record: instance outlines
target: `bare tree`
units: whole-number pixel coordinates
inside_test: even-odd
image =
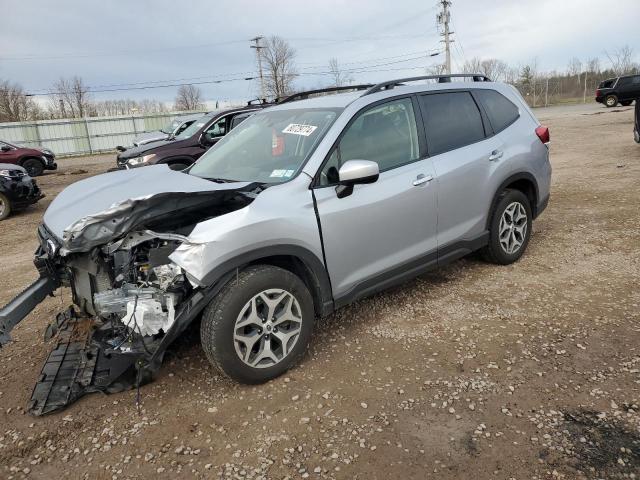
[[[177,110],[197,110],[203,108],[204,104],[203,103],[201,90],[193,85],[183,85],[179,87],[175,100],[175,104],[174,108]]]
[[[50,108],[50,112],[57,112],[59,117],[82,118],[88,114],[90,103],[89,89],[84,83],[81,77],[75,76],[69,79],[62,77],[53,85]]]
[[[265,88],[268,96],[276,98],[285,96],[293,92],[293,82],[297,75],[295,64],[296,51],[291,47],[287,41],[277,36],[272,36],[266,39],[265,44],[261,51],[262,59],[265,70]]]
[[[353,82],[353,77],[348,73],[342,70],[339,66],[337,58],[334,57],[329,60],[329,66],[330,74],[332,78],[332,84],[337,87],[349,85]]]
[[[435,64],[427,67],[426,70],[427,75],[442,75],[446,73],[446,69],[444,64]]]
[[[482,60],[476,57],[464,62],[462,69],[464,73],[480,73],[495,81],[503,81],[506,79],[506,75],[509,68],[506,63],[498,59],[492,58]]]
[[[627,45],[616,49],[611,53],[605,51],[605,53],[611,63],[612,68],[617,75],[623,75],[632,71],[634,67],[633,60],[633,49]]]
[[[587,61],[587,71],[591,73],[598,74],[599,74],[601,70],[600,65],[600,61],[598,57],[594,57],[588,60]]]
[[[0,122],[14,122],[37,119],[41,116],[40,109],[33,99],[27,96],[20,85],[11,83],[7,81],[0,81]]]
[[[520,77],[518,82],[521,92],[532,106],[536,107],[537,97],[537,82],[539,81],[538,76],[537,59],[535,59],[531,62],[523,66],[520,71]]]
[[[575,57],[574,57],[570,59],[567,69],[567,72],[569,76],[579,76],[582,72],[582,63],[579,58]]]

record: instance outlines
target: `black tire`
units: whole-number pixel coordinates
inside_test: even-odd
[[[174,164],[170,164],[169,167],[171,170],[175,170],[179,171],[183,170],[188,167],[188,165],[181,163],[172,163]]]
[[[623,106],[629,106],[631,105],[633,101],[632,100],[628,100],[626,101],[622,101],[619,103]]]
[[[617,106],[618,102],[618,99],[616,95],[607,95],[604,100],[604,103],[607,108],[611,108]]]
[[[0,193],[0,221],[3,220],[9,216],[11,212],[11,204],[9,200],[5,195]]]
[[[510,264],[516,262],[523,254],[527,247],[530,238],[532,227],[532,212],[529,200],[525,194],[518,190],[507,189],[500,194],[497,200],[490,219],[490,232],[489,243],[482,251],[483,257],[488,261],[492,263],[504,265]],[[502,217],[506,209],[514,203],[518,203],[522,205],[526,214],[526,227],[524,237],[518,249],[510,253],[506,251],[500,241],[500,225]]]
[[[33,158],[27,159],[22,163],[23,168],[25,168],[31,177],[36,177],[42,175],[44,170],[44,166],[41,160]]]
[[[262,383],[279,376],[299,362],[305,352],[312,335],[315,318],[313,299],[307,287],[299,277],[284,269],[269,265],[257,265],[248,267],[227,283],[206,308],[203,314],[201,324],[201,343],[208,360],[225,375],[241,383],[250,384]],[[293,295],[299,304],[301,319],[300,332],[290,352],[274,365],[261,368],[253,367],[244,362],[236,351],[236,343],[234,339],[236,321],[247,303],[255,296],[268,289],[282,289]],[[262,335],[262,329],[258,333]]]

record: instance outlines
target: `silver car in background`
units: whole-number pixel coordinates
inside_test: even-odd
[[[178,117],[171,121],[161,129],[156,131],[147,132],[135,138],[133,142],[134,147],[161,140],[165,140],[178,135],[198,119],[204,115],[204,112],[192,115]]]
[[[48,294],[61,286],[71,286],[75,306],[59,315],[52,328],[57,331],[88,318],[96,325],[88,343],[68,359],[92,359],[59,367],[76,372],[81,381],[72,380],[53,392],[46,374],[34,393],[31,410],[41,414],[66,404],[89,391],[117,391],[149,380],[159,367],[167,348],[196,318],[200,318],[201,343],[209,361],[223,373],[242,383],[261,383],[282,374],[302,357],[310,340],[316,319],[348,304],[479,250],[491,263],[507,265],[522,257],[531,237],[533,220],[545,209],[550,195],[549,129],[542,127],[515,88],[477,75],[447,75],[394,80],[348,93],[312,97],[299,94],[255,114],[231,131],[184,172],[173,171],[163,165],[108,173],[71,184],[51,202],[39,231],[41,245],[34,259],[41,278],[0,311],[0,343],[8,341],[8,332]]]

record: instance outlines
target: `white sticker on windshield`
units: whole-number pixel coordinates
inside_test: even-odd
[[[295,170],[286,170],[284,174],[284,177],[291,177],[293,175],[294,171]]]
[[[285,176],[286,171],[281,169],[277,169],[279,170],[273,170],[271,174],[270,173],[270,177],[277,177],[279,178]]]
[[[317,126],[310,125],[296,124],[290,124],[281,132],[286,133],[307,136],[311,135],[317,128]]]

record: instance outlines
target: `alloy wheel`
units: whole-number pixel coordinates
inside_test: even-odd
[[[0,218],[3,218],[5,211],[5,210],[7,207],[3,198],[0,195]]]
[[[280,289],[269,289],[261,292],[254,296],[245,304],[236,320],[234,328],[234,340],[235,350],[239,358],[247,365],[253,368],[264,368],[271,367],[279,363],[290,354],[297,342],[300,335],[302,323],[302,313],[299,302],[290,292]]]
[[[527,214],[523,205],[519,202],[512,202],[507,206],[502,215],[499,226],[499,239],[501,247],[507,254],[511,255],[517,252],[521,247],[525,241],[527,230]]]

